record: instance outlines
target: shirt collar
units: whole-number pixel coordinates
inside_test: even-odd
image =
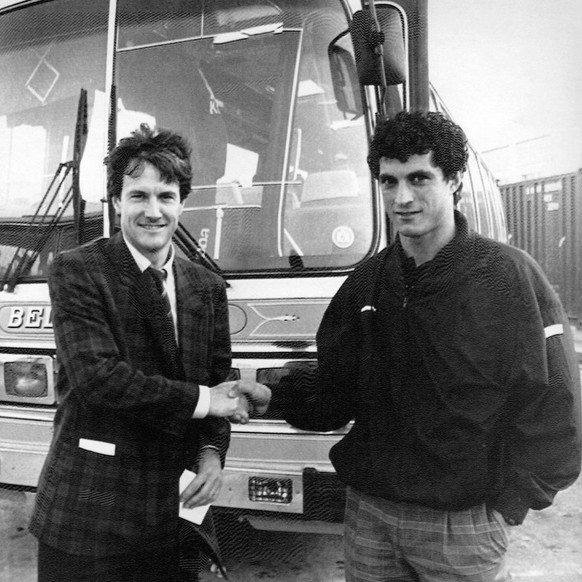
[[[152,266],[150,260],[141,253],[124,237],[123,237],[126,244],[131,254],[136,262],[138,267],[142,273],[149,267]],[[171,245],[170,250],[168,255],[168,259],[162,268],[169,274],[172,273],[172,268],[175,255],[173,245]]]

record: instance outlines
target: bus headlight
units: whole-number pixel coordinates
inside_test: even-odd
[[[56,400],[55,396],[54,381],[55,366],[54,359],[49,355],[35,356],[19,356],[8,354],[0,354],[0,401],[14,402],[24,404],[55,404]]]
[[[45,364],[41,362],[31,361],[15,361],[4,363],[4,382],[7,395],[28,398],[41,398],[47,396],[48,392],[48,387],[47,370]]]

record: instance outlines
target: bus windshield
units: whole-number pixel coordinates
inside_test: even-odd
[[[348,27],[347,17],[338,1],[243,0],[236,3],[224,0],[176,0],[168,4],[152,0],[119,0],[117,53],[115,70],[118,100],[117,137],[122,137],[143,122],[183,133],[193,146],[194,182],[181,223],[223,271],[234,272],[344,268],[353,265],[371,252],[376,239],[372,187],[366,160],[368,138],[359,91],[349,70],[338,69],[330,57],[331,47],[352,56],[350,35],[340,36]]]
[[[95,137],[106,132],[102,113],[96,111],[96,104],[103,110],[104,98],[108,2],[103,0],[80,4],[70,0],[58,0],[4,13],[0,17],[0,280],[4,281],[8,268],[31,259],[24,273],[30,277],[46,278],[48,264],[55,253],[79,243],[73,234],[72,205],[65,202],[71,187],[71,173],[59,172],[59,166],[72,161],[76,121],[81,89],[87,90],[89,134],[88,154],[83,162],[85,209],[88,216],[94,211],[100,211],[103,181],[103,149],[91,147]],[[96,225],[89,237],[98,236],[102,227]],[[59,228],[53,228],[55,215],[60,217]],[[55,194],[54,198],[45,195],[49,190]]]

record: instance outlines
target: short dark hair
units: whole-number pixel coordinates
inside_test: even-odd
[[[146,162],[155,167],[160,173],[162,180],[169,184],[175,182],[179,183],[180,200],[184,201],[191,191],[192,171],[190,158],[191,154],[191,148],[187,140],[180,135],[172,131],[151,129],[145,122],[136,130],[132,132],[130,137],[123,138],[106,159],[107,169],[107,188],[109,199],[120,198],[123,185],[123,176],[128,175],[134,177],[141,175]]]
[[[422,155],[432,152],[432,163],[441,169],[446,180],[453,178],[457,172],[465,172],[468,159],[468,146],[466,136],[462,128],[439,112],[429,112],[415,111],[413,112],[400,112],[392,118],[379,121],[371,140],[367,159],[370,170],[375,178],[379,177],[380,158],[395,159],[405,163],[411,155]]]

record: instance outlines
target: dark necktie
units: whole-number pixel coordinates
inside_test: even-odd
[[[153,282],[153,296],[156,306],[155,313],[159,319],[163,342],[169,352],[176,352],[177,347],[174,323],[172,313],[171,306],[166,288],[164,284],[168,273],[164,270],[159,270],[150,266],[146,270]]]
[[[173,326],[173,321],[171,307],[165,283],[167,277],[167,273],[165,269],[159,270],[150,266],[146,270],[153,280],[156,289],[158,293],[157,297],[161,302],[165,316],[172,321],[172,328]]]
[[[165,270],[159,270],[149,266],[146,271],[152,282],[152,293],[154,301],[154,312],[161,331],[161,337],[164,353],[167,357],[166,363],[169,377],[176,378],[184,378],[184,372],[179,352],[171,306],[165,284],[167,273]]]

